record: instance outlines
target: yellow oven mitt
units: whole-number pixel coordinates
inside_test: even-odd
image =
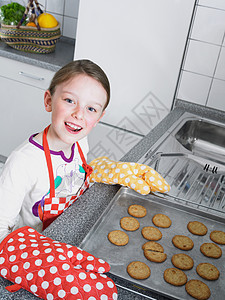
[[[145,195],[152,191],[153,192],[159,192],[163,193],[168,192],[170,188],[169,184],[165,181],[163,177],[152,168],[146,165],[137,163],[129,162],[117,162],[113,161],[106,157],[100,157],[95,159],[89,164],[93,169],[93,171],[90,177],[90,182],[95,182],[113,184],[118,184],[129,187],[134,190],[141,194]]]

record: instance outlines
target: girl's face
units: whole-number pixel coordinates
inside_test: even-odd
[[[49,130],[48,137],[50,145],[56,150],[63,150],[63,148],[69,147],[75,142],[88,135],[92,129],[99,121],[104,114],[104,109],[107,99],[107,93],[101,84],[96,80],[89,76],[81,74],[74,77],[68,81],[60,84],[56,87],[54,95],[50,94],[49,89],[45,93],[44,99],[46,111],[52,112],[52,123]]]

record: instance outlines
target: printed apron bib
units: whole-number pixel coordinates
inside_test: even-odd
[[[92,167],[87,164],[80,146],[78,142],[76,142],[77,148],[78,146],[78,151],[82,161],[82,166],[85,172],[85,177],[84,182],[76,194],[66,197],[55,197],[55,190],[53,170],[51,158],[50,151],[47,140],[47,133],[50,125],[44,130],[43,137],[43,146],[47,164],[49,176],[50,184],[50,194],[49,198],[45,198],[43,210],[42,220],[43,224],[43,230],[49,226],[60,214],[74,202],[75,202],[77,198],[83,194],[85,190],[89,187],[90,174],[92,173]]]

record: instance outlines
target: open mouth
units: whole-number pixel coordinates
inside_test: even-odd
[[[70,131],[74,132],[78,132],[82,130],[82,127],[69,122],[65,122],[66,128]]]

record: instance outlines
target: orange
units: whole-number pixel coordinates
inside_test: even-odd
[[[28,26],[36,27],[36,24],[33,22],[29,22],[25,25]]]

